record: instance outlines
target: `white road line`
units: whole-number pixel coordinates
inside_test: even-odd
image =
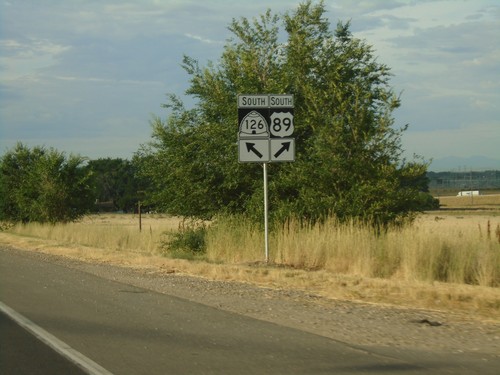
[[[0,301],[0,310],[7,315],[21,326],[58,353],[72,362],[90,375],[113,375],[113,374],[95,362],[85,356],[54,336],[49,333],[31,321]]]

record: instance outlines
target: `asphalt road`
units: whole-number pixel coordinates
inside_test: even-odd
[[[19,325],[5,314],[0,312],[0,374],[25,374],[36,375],[59,374],[84,375],[86,373],[74,363],[62,356]]]
[[[367,374],[475,373],[469,369],[458,369],[445,358],[437,362],[408,360],[408,355],[399,358],[397,353],[374,353],[320,336],[227,312],[200,304],[105,279],[15,251],[0,249],[0,301],[113,374]],[[33,363],[45,363],[54,361],[54,366],[69,365],[47,356],[47,349],[35,344],[29,335],[17,332],[2,316],[0,348],[4,359],[7,354],[11,367],[24,360],[15,353],[27,353]],[[55,368],[47,370],[47,374],[72,373]],[[416,353],[414,358],[425,358]]]

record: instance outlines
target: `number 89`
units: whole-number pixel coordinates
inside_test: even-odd
[[[280,133],[282,130],[282,126],[286,127],[285,128],[284,132],[288,132],[292,124],[292,122],[290,118],[285,118],[282,120],[278,117],[277,117],[273,119],[273,132],[276,133]]]

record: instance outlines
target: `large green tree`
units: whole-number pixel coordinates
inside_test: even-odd
[[[260,218],[262,207],[262,172],[260,165],[238,164],[236,140],[238,130],[236,104],[238,94],[269,93],[294,95],[295,113],[296,162],[269,165],[271,214],[280,220],[293,215],[314,220],[333,214],[342,219],[354,217],[385,223],[393,222],[409,216],[420,206],[421,177],[425,176],[427,164],[419,160],[407,162],[402,158],[401,137],[406,127],[394,127],[393,111],[400,106],[400,99],[389,85],[390,69],[377,61],[371,46],[351,34],[349,23],[339,22],[333,32],[325,13],[324,4],[305,1],[295,11],[276,16],[269,11],[257,18],[233,20],[229,27],[233,37],[227,42],[219,62],[200,67],[195,59],[184,57],[183,65],[190,78],[190,86],[186,93],[196,99],[196,107],[187,110],[179,98],[171,96],[165,106],[171,110],[170,115],[165,121],[158,117],[153,119],[153,141],[141,149],[136,156],[142,160],[141,173],[152,181],[154,187],[150,193],[151,202],[173,214],[202,217],[209,217],[221,212],[243,212]]]
[[[16,147],[4,154],[0,160],[0,191],[2,195],[0,199],[0,219],[16,222],[65,222],[77,219],[92,208],[93,200],[89,183],[89,175],[83,166],[84,158],[74,155],[67,157],[62,153],[54,149],[47,149],[43,147],[35,147],[31,149],[19,143]]]

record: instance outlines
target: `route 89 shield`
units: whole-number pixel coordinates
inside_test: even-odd
[[[293,114],[291,111],[284,111],[280,112],[275,110],[270,117],[270,131],[272,136],[280,138],[287,137],[291,136],[294,133]]]

